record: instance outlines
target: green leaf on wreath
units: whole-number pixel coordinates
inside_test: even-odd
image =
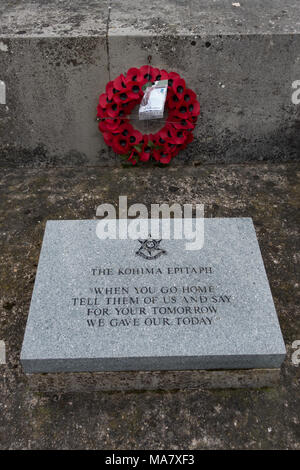
[[[149,87],[153,85],[153,82],[148,82],[142,86],[142,91],[144,91]]]
[[[148,141],[147,145],[151,148],[155,148],[155,145],[153,141]]]
[[[126,154],[121,154],[120,157],[122,160],[127,160],[130,156],[130,152]]]
[[[133,146],[138,153],[140,153],[142,150],[143,144],[138,144]]]

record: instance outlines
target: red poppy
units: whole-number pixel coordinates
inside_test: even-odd
[[[114,95],[114,102],[118,104],[119,105],[123,105],[121,104],[126,103],[130,101],[131,101],[132,98],[130,97],[128,92],[127,89],[121,89],[123,90]]]
[[[155,134],[155,143],[160,146],[165,145],[168,139],[167,129],[165,125],[160,131]]]
[[[120,134],[116,135],[115,135],[112,140],[112,147],[115,152],[122,155],[123,154],[125,154],[129,152],[131,148],[128,138]]]
[[[172,142],[179,145],[184,143],[187,137],[187,131],[179,129],[176,129],[174,133],[174,138],[173,136]]]
[[[155,81],[164,80],[168,80],[169,74],[164,70],[162,70],[154,69],[159,71],[154,74],[154,79]]]
[[[149,145],[150,142],[154,142],[152,141],[151,141],[148,135],[144,135],[143,137],[142,148],[140,152],[139,153],[140,157],[140,161],[145,162],[149,160],[151,156],[152,152],[152,148],[151,145]]]
[[[119,91],[114,87],[114,83],[115,82],[111,81],[107,83],[106,88],[106,92],[109,99],[109,100],[113,99],[114,95]]]
[[[99,120],[98,127],[99,129],[102,133],[107,131],[108,130],[106,125],[106,121],[105,120],[101,120],[100,122]]]
[[[103,137],[106,144],[110,146],[112,145],[113,137],[113,135],[109,132],[105,131],[104,133],[103,131]]]
[[[125,78],[123,74],[121,74],[113,81],[113,85],[114,89],[118,91],[120,93],[123,91],[121,90],[126,88],[125,79]]]
[[[119,129],[119,128],[122,123],[121,119],[117,118],[113,119],[109,118],[107,118],[102,122],[105,127],[105,129],[111,132],[114,132]]]
[[[129,97],[133,100],[139,100],[143,95],[142,87],[140,83],[133,81],[128,81],[126,85],[126,90]]]
[[[172,158],[177,154],[179,150],[177,149],[181,146],[179,145],[174,143],[168,142],[165,148],[168,153],[170,153]]]
[[[152,81],[156,81],[162,79],[160,78],[156,78],[161,76],[161,71],[157,68],[152,67],[151,73],[152,79]]]
[[[154,147],[152,146],[158,145],[157,137],[158,133],[154,134],[150,134],[146,135],[148,136],[148,141],[149,141],[151,146]]]
[[[121,122],[123,123],[119,126],[118,131],[121,134],[126,137],[128,137],[130,133],[133,129],[133,126],[127,121],[125,122]]]
[[[98,104],[97,107],[97,118],[105,118],[107,115],[106,110],[102,108],[100,104]]]
[[[170,72],[168,75],[168,83],[169,87],[172,87],[174,80],[180,78],[180,75],[178,73],[174,72]]]
[[[189,104],[195,102],[197,99],[196,93],[193,90],[189,89],[185,89],[183,95],[183,99],[185,103]]]
[[[140,144],[143,139],[143,135],[137,130],[133,129],[129,136],[129,141],[132,145],[136,145]]]
[[[154,81],[155,79],[155,73],[156,73],[158,69],[153,69],[153,67],[149,65],[145,65],[140,68],[141,76],[142,74],[140,81],[143,85],[144,84],[150,81]]]
[[[108,97],[106,93],[104,93],[100,95],[99,99],[99,103],[101,107],[105,109],[107,107],[108,103]]]
[[[155,160],[165,164],[169,163],[172,157],[170,152],[169,152],[164,148],[160,148],[162,149],[155,149],[153,152],[153,156]]]
[[[127,72],[126,74],[125,83],[130,82],[128,81],[140,82],[142,79],[142,74],[140,70],[141,69],[134,68],[130,68]]]
[[[168,108],[172,110],[172,109],[176,108],[183,99],[183,96],[181,96],[177,94],[172,90],[174,89],[170,89],[167,94],[167,98],[166,100]]]
[[[139,154],[140,158],[138,159],[142,162],[146,162],[149,161],[149,160],[151,156],[151,151],[148,153],[144,152]]]
[[[172,157],[170,153],[166,153],[162,155],[161,154],[160,163],[166,164],[170,163]]]
[[[174,128],[172,124],[168,123],[167,123],[164,128],[164,133],[166,142],[170,143],[174,142],[174,140],[176,137],[177,130]]]
[[[175,129],[181,129],[190,130],[194,129],[195,125],[196,124],[192,123],[189,119],[180,118],[178,117],[172,113],[171,112],[168,116],[167,121],[171,123]]]
[[[198,101],[196,99],[195,101],[189,104],[188,105],[188,110],[192,117],[197,117],[200,113],[200,105]]]
[[[155,134],[155,143],[160,146],[164,145],[168,142],[169,142],[172,137],[172,135],[170,131],[171,127],[171,125],[170,124],[166,124],[162,129]]]
[[[143,138],[143,136],[140,131],[137,130],[133,128],[133,127],[129,122],[125,122],[119,127],[119,131],[122,135],[128,139],[131,145],[136,145],[140,144]]]
[[[172,89],[177,96],[181,98],[182,97],[186,87],[184,79],[183,79],[179,77],[174,79],[172,85]]]
[[[179,147],[179,150],[184,150],[187,146],[187,145],[193,141],[194,137],[192,133],[190,131],[187,135],[185,142]]]
[[[118,117],[122,109],[120,105],[114,102],[113,102],[109,104],[106,109],[107,115],[108,117],[113,118]]]
[[[188,110],[188,105],[184,102],[182,101],[181,100],[173,111],[173,115],[179,119],[188,119],[190,115],[189,108]]]

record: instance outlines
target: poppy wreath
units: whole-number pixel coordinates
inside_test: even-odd
[[[194,91],[186,87],[185,81],[178,73],[161,70],[148,65],[138,68],[130,68],[125,75],[121,74],[114,80],[107,83],[106,92],[100,95],[97,110],[97,118],[99,122],[99,129],[102,133],[105,143],[124,159],[135,165],[139,161],[146,162],[152,159],[158,162],[166,164],[193,140],[193,132],[200,110],[200,106]],[[136,105],[140,104],[147,86],[151,86],[156,80],[168,80],[168,87],[165,107],[169,110],[166,123],[162,129],[154,134],[143,134],[134,128],[129,121],[128,117]]]

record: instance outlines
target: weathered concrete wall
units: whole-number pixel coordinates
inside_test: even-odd
[[[8,51],[2,54],[1,78],[6,84],[6,106],[0,107],[1,117],[0,137],[1,141],[1,165],[34,165],[38,164],[73,165],[92,164],[104,159],[100,151],[104,148],[95,118],[99,91],[103,89],[108,80],[105,39],[101,37],[83,37],[79,38],[16,38],[5,41]]]
[[[203,0],[152,2],[128,0],[124,1],[117,0],[102,2],[77,0],[64,2],[39,0],[27,2],[5,0],[0,7],[0,78],[6,85],[6,104],[0,104],[0,166],[75,165],[89,165],[118,164],[119,159],[104,144],[95,119],[98,96],[105,88],[106,83],[132,66],[139,66],[151,62],[154,66],[179,72],[197,93],[202,109],[195,132],[195,141],[175,161],[239,162],[253,160],[292,160],[300,157],[300,105],[292,104],[293,82],[300,79],[300,1],[288,0],[283,4],[278,0],[242,0],[240,8],[222,0],[211,3]]]

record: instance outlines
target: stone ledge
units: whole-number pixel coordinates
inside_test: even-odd
[[[280,368],[274,369],[256,369],[234,370],[191,370],[169,371],[137,371],[103,372],[52,373],[40,374],[26,374],[26,376],[30,389],[37,392],[58,393],[81,392],[108,391],[149,390],[203,389],[253,388],[257,388],[270,387],[278,385],[280,380]]]
[[[171,35],[173,37],[179,35],[238,34],[291,34],[300,33],[298,19],[300,6],[298,0],[284,0],[284,6],[282,0],[244,0],[240,2],[226,2],[219,0],[212,2],[205,0],[166,0],[162,2],[158,0],[149,1],[145,0],[108,0],[101,2],[94,0],[47,0],[2,0],[0,6],[0,36],[21,38],[28,37],[63,37],[128,35],[159,36]]]

